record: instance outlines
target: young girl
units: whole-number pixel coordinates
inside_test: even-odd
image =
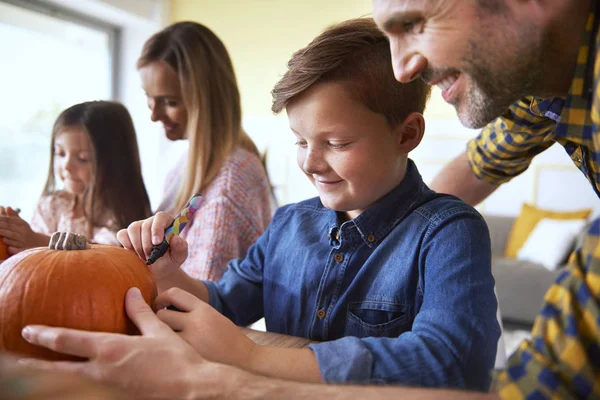
[[[170,26],[152,36],[145,44],[138,62],[138,67],[153,121],[161,123],[169,140],[189,140],[188,151],[167,176],[164,198],[157,211],[165,211],[176,215],[194,193],[202,193],[204,201],[181,235],[191,246],[190,255],[182,267],[192,277],[208,280],[218,280],[224,272],[229,260],[244,256],[248,249],[265,230],[272,216],[270,185],[255,145],[242,128],[240,96],[232,63],[225,47],[216,35],[207,28],[195,22],[181,22]]]
[[[118,245],[115,234],[119,229],[125,228],[132,222],[151,215],[149,199],[143,182],[135,130],[129,113],[125,107],[119,103],[103,101],[93,101],[75,105],[63,111],[56,120],[52,132],[50,166],[46,183],[30,224],[19,217],[13,209],[7,207],[5,215],[0,214],[0,236],[11,254],[30,248],[48,245],[50,235],[56,231],[68,231],[86,235],[94,243]],[[56,181],[57,177],[61,184],[59,189]]]

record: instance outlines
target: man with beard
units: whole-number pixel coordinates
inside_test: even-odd
[[[477,203],[491,193],[499,184],[525,170],[531,159],[557,141],[562,144],[598,194],[600,151],[600,62],[595,65],[598,42],[598,15],[593,11],[598,0],[374,0],[374,18],[390,39],[396,78],[403,82],[421,78],[442,88],[444,98],[455,106],[462,122],[469,127],[485,127],[479,137],[469,144],[469,151],[447,167],[435,184],[437,190],[455,193],[472,203]],[[123,385],[155,384],[154,397],[172,397],[178,387],[195,394],[187,398],[267,399],[294,399],[415,398],[422,399],[457,398],[464,399],[497,398],[497,394],[482,394],[396,387],[338,386],[289,382],[251,375],[238,369],[204,360],[186,344],[176,340],[176,333],[160,322],[152,311],[133,290],[127,297],[127,312],[143,334],[142,338],[120,337],[107,342],[101,334],[64,332],[56,328],[33,328],[23,333],[30,342],[68,353],[104,356],[86,370],[83,363],[72,363],[72,370],[106,381]],[[524,342],[505,368],[494,376],[499,397],[514,399],[571,398],[600,398],[600,221],[596,220],[591,227],[587,239],[549,291],[533,330],[533,340]],[[140,360],[149,354],[162,362],[149,364]],[[127,352],[134,340],[140,351]]]
[[[484,129],[468,144],[467,151],[449,164],[434,180],[432,187],[435,191],[453,194],[475,206],[502,184],[525,171],[534,157],[557,142],[563,146],[575,164],[587,177],[596,193],[600,195],[600,63],[596,55],[599,44],[597,0],[395,0],[374,0],[374,18],[390,40],[394,71],[397,81],[406,82],[419,78],[442,89],[442,97],[456,108],[459,119],[467,127]],[[524,342],[508,361],[506,369],[496,375],[496,388],[502,396],[511,398],[600,397],[600,220],[595,220],[582,247],[570,260],[570,264],[547,293],[541,312],[534,325],[532,340]]]

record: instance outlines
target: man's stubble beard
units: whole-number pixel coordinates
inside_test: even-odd
[[[523,97],[528,96],[540,91],[543,83],[542,40],[531,41],[535,34],[528,30],[518,34],[512,50],[501,54],[495,50],[499,47],[473,40],[470,41],[469,50],[463,62],[462,73],[466,75],[468,84],[463,99],[458,98],[455,105],[460,122],[467,127],[475,129],[483,127],[501,115],[516,101]],[[507,60],[511,53],[515,55],[511,60]]]

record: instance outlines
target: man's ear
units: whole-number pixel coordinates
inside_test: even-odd
[[[425,126],[425,122],[422,114],[414,112],[407,116],[403,122],[396,128],[394,133],[398,138],[398,143],[397,141],[398,149],[403,153],[409,153],[417,147],[423,138]]]

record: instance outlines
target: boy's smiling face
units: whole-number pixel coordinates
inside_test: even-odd
[[[401,126],[394,128],[390,127],[384,116],[372,111],[349,94],[342,83],[334,82],[326,82],[315,85],[291,101],[286,108],[291,128],[297,138],[297,160],[299,166],[318,190],[321,201],[327,208],[346,212],[349,219],[355,218],[398,185],[405,176],[407,153],[417,145],[422,136],[423,121],[421,114],[412,113]]]

